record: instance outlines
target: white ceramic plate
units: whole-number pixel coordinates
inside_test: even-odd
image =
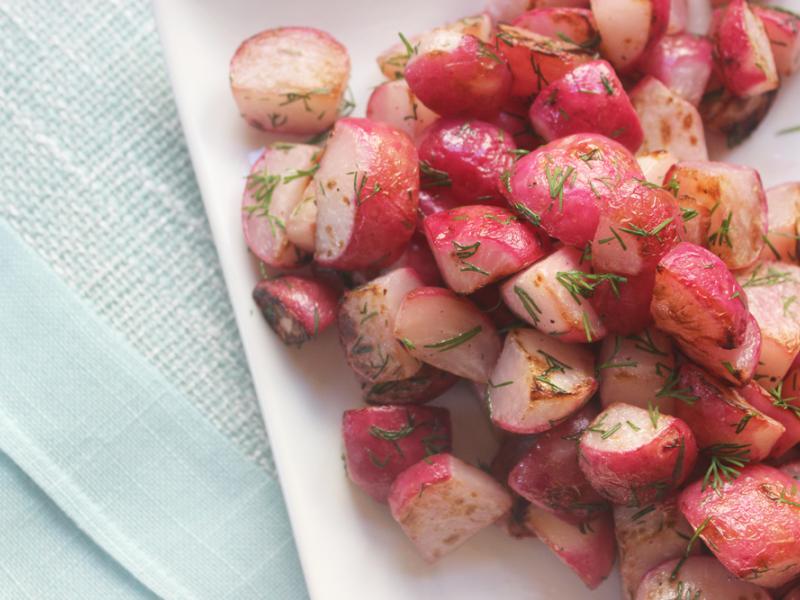
[[[405,0],[395,3],[378,0],[266,0],[160,0],[154,4],[180,115],[275,456],[309,591],[314,600],[351,599],[409,600],[440,599],[476,600],[491,597],[532,600],[588,598],[602,600],[619,599],[619,582],[616,573],[593,594],[537,540],[512,541],[498,528],[490,528],[434,566],[423,563],[382,505],[376,504],[347,482],[343,470],[339,427],[342,411],[360,405],[359,390],[344,361],[334,331],[300,350],[287,350],[270,331],[250,298],[258,274],[249,256],[240,229],[240,196],[250,156],[270,139],[245,125],[238,114],[228,89],[228,61],[241,40],[259,30],[282,25],[310,25],[329,31],[349,48],[353,69],[351,83],[358,105],[355,115],[362,115],[370,89],[381,80],[373,57],[397,38],[397,32],[412,33],[481,10],[482,0]],[[799,175],[800,134],[775,137],[780,128],[800,124],[798,76],[783,93],[755,137],[730,155],[730,160],[758,167],[768,186]],[[450,408],[454,419],[456,454],[469,460],[490,459],[494,443],[469,389],[458,388],[436,403]]]

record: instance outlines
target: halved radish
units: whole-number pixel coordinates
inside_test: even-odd
[[[423,363],[420,370],[410,377],[404,379],[376,382],[360,378],[360,382],[363,400],[368,404],[383,405],[394,405],[423,404],[437,398],[453,386],[459,380],[456,376]]]
[[[642,145],[643,133],[636,113],[613,68],[605,61],[599,60],[579,65],[543,89],[532,104],[528,115],[536,132],[548,141],[575,133],[597,133],[616,140],[633,153]]]
[[[397,258],[414,232],[419,189],[417,152],[407,135],[385,124],[363,119],[347,118],[338,121],[332,132],[316,175],[318,213],[317,218],[315,259],[320,265],[343,270],[383,267]]]
[[[598,387],[594,374],[594,360],[588,349],[575,345],[566,344],[551,337],[531,329],[514,329],[507,334],[503,350],[490,376],[489,404],[491,419],[496,426],[514,433],[538,433],[552,428],[580,409],[589,399]]]
[[[414,376],[421,368],[420,362],[410,355],[404,346],[394,338],[394,330],[397,314],[403,300],[410,291],[422,287],[423,283],[413,269],[401,268],[373,280],[353,290],[345,292],[339,307],[338,319],[340,339],[350,366],[358,375],[372,382],[384,382],[400,380]]]
[[[584,8],[562,7],[549,7],[547,8],[538,8],[525,12],[513,21],[513,26],[552,38],[560,39],[589,49],[594,48],[601,42],[591,11]]]
[[[596,589],[609,575],[614,565],[615,553],[615,544],[612,521],[609,514],[601,514],[593,519],[580,524],[576,524],[546,510],[531,506],[526,510],[525,523],[558,557],[562,562],[572,569],[589,589]]]
[[[784,77],[792,75],[800,66],[800,16],[785,9],[766,6],[753,6],[751,10],[761,21],[764,26],[771,48],[778,74]]]
[[[625,278],[609,274],[596,275],[591,273],[588,264],[582,261],[582,252],[572,247],[563,247],[502,284],[503,301],[516,315],[540,331],[564,342],[592,342],[603,338],[607,332],[594,307],[588,300],[603,281],[609,281],[615,286],[625,282]]]
[[[761,19],[751,11],[746,0],[732,0],[715,20],[712,38],[714,42],[719,72],[727,88],[736,95],[742,97],[756,96],[779,87],[779,80],[770,42]]]
[[[409,88],[405,79],[399,79],[383,83],[374,89],[368,101],[366,112],[366,117],[372,120],[386,123],[406,133],[413,139],[419,138],[426,128],[436,121],[439,116],[420,102]]]
[[[769,597],[766,591],[754,584],[737,578],[713,557],[703,556],[693,556],[685,560],[679,559],[668,561],[652,569],[642,581],[635,596],[635,600],[701,600],[765,600]]]
[[[604,410],[583,433],[580,442],[580,466],[592,486],[605,498],[615,503],[643,507],[651,502],[664,499],[671,491],[678,488],[690,475],[697,456],[697,444],[694,436],[688,425],[680,419],[623,403],[615,403]]]
[[[404,75],[412,92],[428,107],[440,115],[485,118],[495,115],[508,98],[511,86],[511,73],[505,61],[493,48],[474,36],[442,29],[425,36],[412,52],[405,69]]]
[[[430,455],[449,451],[451,446],[451,431],[449,410],[443,408],[410,406],[381,406],[344,411],[342,422],[342,430],[347,474],[351,481],[379,502],[386,502],[392,483],[401,472]]]
[[[327,32],[308,27],[286,27],[263,31],[245,40],[236,51],[230,63],[230,83],[232,92],[240,112],[249,124],[262,130],[301,134],[319,133],[329,128],[337,118],[350,73],[350,60],[346,49]]]
[[[658,79],[672,91],[695,106],[699,105],[707,86],[712,70],[712,44],[707,38],[691,34],[666,35],[649,50],[642,60],[641,68],[645,73]]]
[[[317,212],[316,193],[316,184],[312,179],[308,184],[303,193],[301,201],[294,207],[286,222],[286,236],[290,243],[304,251],[313,254],[315,247],[315,239]]]
[[[702,120],[696,108],[689,102],[670,90],[660,81],[654,77],[647,76],[635,87],[630,96],[640,120],[644,135],[641,151],[646,152],[661,150],[667,150],[680,160],[707,160],[708,156]]]
[[[599,391],[601,403],[605,407],[620,401],[643,408],[656,407],[664,414],[673,414],[675,399],[663,395],[664,388],[675,367],[675,362],[671,340],[656,329],[647,329],[633,335],[625,337],[617,335],[607,337],[603,342],[598,359]]]
[[[589,4],[589,0],[488,0],[487,5],[487,10],[496,20],[504,22],[510,22],[519,17],[524,13],[532,9],[547,8],[588,8]]]
[[[337,291],[320,281],[302,277],[286,275],[260,281],[253,290],[253,297],[271,327],[285,344],[301,345],[329,327],[335,319],[336,309],[339,295]]]
[[[535,231],[529,224],[520,221],[508,210],[491,206],[472,205],[449,210],[426,217],[424,221],[425,234],[443,277],[450,288],[459,294],[468,294],[491,283],[525,268],[544,255],[543,245]]]
[[[493,323],[469,301],[444,288],[422,287],[407,294],[400,307],[395,320],[394,335],[412,356],[436,367],[473,381],[487,382],[501,349],[501,342]]]
[[[649,47],[656,43],[667,32],[670,16],[670,0],[591,0],[591,7],[599,30],[602,37],[601,50],[604,56],[620,71],[631,70]]]
[[[319,151],[318,147],[301,144],[276,144],[266,149],[253,165],[247,178],[242,200],[242,225],[246,242],[251,251],[263,262],[273,267],[296,267],[308,256],[290,241],[287,234],[287,222],[296,206],[300,203],[305,189],[318,166],[316,162]]]
[[[400,474],[393,484],[389,497],[389,503],[392,515],[423,557],[431,562],[454,550],[483,528],[493,523],[511,508],[512,501],[507,491],[490,476],[479,469],[471,466],[449,454],[437,454],[417,463]]]
[[[768,457],[775,444],[785,431],[783,426],[748,403],[738,391],[690,363],[686,363],[679,369],[678,376],[670,380],[669,391],[676,399],[676,414],[690,426],[700,446],[705,449],[716,447],[722,449],[737,448],[746,454],[746,459],[752,462],[761,461]]]
[[[761,255],[761,260],[793,262],[797,262],[797,227],[800,220],[800,183],[792,182],[779,185],[766,190],[766,194],[768,209],[768,228],[767,239]]]

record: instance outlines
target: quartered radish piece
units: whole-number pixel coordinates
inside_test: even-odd
[[[787,583],[800,574],[800,564],[796,559],[800,552],[800,497],[797,492],[797,482],[777,469],[763,465],[750,465],[741,469],[741,473],[735,479],[722,482],[715,490],[699,481],[691,484],[680,495],[680,508],[695,531],[695,535],[704,541],[721,563],[738,578],[769,588],[777,587]],[[684,574],[681,566],[679,576]]]
[[[770,42],[761,19],[753,13],[745,0],[731,0],[715,20],[712,33],[720,76],[729,90],[736,95],[742,97],[756,96],[779,87],[779,80]]]
[[[435,214],[425,218],[424,223],[425,234],[439,269],[448,287],[457,293],[467,294],[523,269],[544,255],[544,248],[536,232],[529,224],[520,221],[509,210],[491,206],[473,205],[453,209]]]
[[[316,176],[318,213],[317,218],[315,259],[320,265],[341,270],[355,270],[385,266],[398,258],[415,229],[419,185],[417,152],[407,135],[385,124],[364,119],[346,118],[337,122],[330,136]]]
[[[424,404],[442,395],[459,380],[456,376],[428,365],[424,363],[418,372],[408,378],[390,381],[374,382],[364,379],[360,381],[363,399],[366,403],[378,405],[393,405]]]
[[[630,96],[639,118],[644,134],[641,152],[649,152],[666,149],[680,160],[707,160],[708,156],[702,120],[696,108],[689,102],[673,92],[655,77],[646,77],[635,87]]]
[[[673,92],[695,106],[699,105],[705,91],[712,72],[712,44],[707,38],[691,34],[667,35],[650,49],[642,61],[641,68],[643,72],[658,79]]]
[[[342,428],[347,476],[358,486],[378,502],[386,502],[393,482],[400,473],[431,454],[449,451],[451,446],[451,431],[449,410],[443,408],[410,406],[383,406],[348,410],[343,413]]]
[[[779,459],[800,442],[800,398],[790,396],[783,391],[783,383],[768,393],[759,383],[751,382],[738,390],[742,397],[757,410],[781,424],[785,430],[773,447],[770,456]]]
[[[392,515],[423,557],[431,562],[454,550],[482,529],[495,522],[512,507],[511,495],[490,476],[479,469],[471,466],[449,454],[437,454],[417,463],[400,474],[394,482],[388,499]]]
[[[635,596],[635,600],[673,600],[677,599],[718,600],[766,600],[770,597],[765,590],[752,583],[736,578],[718,561],[712,557],[704,556],[692,556],[685,560],[677,559],[666,562],[651,570],[643,580]],[[674,574],[679,566],[678,575]]]
[[[647,505],[643,508],[615,505],[613,514],[615,533],[620,559],[620,567],[624,600],[631,600],[635,597],[641,581],[649,571],[665,562],[683,556],[687,549],[687,540],[692,536],[692,531],[688,523],[678,509],[676,496],[672,496],[664,500]],[[689,552],[696,554],[700,551],[699,545],[693,545]]]
[[[242,200],[242,223],[245,240],[252,253],[269,266],[289,268],[297,266],[307,258],[305,252],[290,242],[287,233],[287,222],[296,206],[301,202],[305,189],[318,166],[316,162],[319,151],[318,147],[301,144],[279,144],[267,148],[253,165],[247,178]]]
[[[368,101],[366,112],[367,118],[388,124],[406,133],[413,139],[418,139],[427,128],[436,121],[439,116],[420,102],[409,88],[405,79],[399,79],[383,83],[374,89]]]
[[[501,342],[493,323],[468,300],[458,296],[447,288],[421,287],[407,294],[400,307],[395,320],[394,336],[412,356],[435,367],[477,382],[487,382],[501,349]]]
[[[576,524],[546,510],[531,506],[526,510],[525,521],[527,527],[555,553],[561,561],[575,572],[589,589],[596,589],[609,575],[614,565],[615,553],[615,545],[612,520],[608,513],[602,514],[587,522]]]
[[[679,370],[678,376],[670,381],[670,392],[676,399],[676,415],[690,425],[701,448],[716,450],[720,452],[742,452],[748,461],[755,462],[763,460],[769,456],[774,446],[785,430],[781,424],[761,412],[747,402],[740,392],[691,364],[686,362]]]
[[[764,26],[770,45],[778,74],[783,77],[788,77],[800,68],[800,16],[783,9],[766,6],[752,6],[751,10],[761,21]]]
[[[337,291],[320,281],[298,276],[287,275],[260,281],[253,290],[253,298],[271,327],[284,343],[299,346],[313,338],[332,324],[335,319],[337,303],[339,295]]]
[[[800,221],[800,183],[792,182],[779,185],[766,190],[766,194],[768,209],[768,228],[767,239],[761,255],[761,260],[793,262],[797,262],[797,228]]]
[[[423,283],[413,269],[401,268],[373,280],[353,290],[345,292],[339,307],[338,320],[340,339],[350,366],[359,376],[372,382],[387,382],[410,378],[420,370],[421,365],[394,336],[397,314],[406,295],[413,290],[422,287]]]
[[[643,507],[652,502],[664,499],[671,491],[677,489],[690,475],[697,456],[697,445],[694,435],[686,423],[677,418],[623,403],[615,403],[604,410],[583,433],[580,442],[580,455],[579,464],[591,485],[605,498],[617,504]]]
[[[616,335],[607,337],[603,341],[598,358],[597,370],[599,374],[599,394],[602,405],[606,407],[616,402],[623,402],[646,409],[650,406],[656,406],[662,413],[673,414],[675,399],[665,396],[666,384],[673,372],[675,365],[672,343],[667,336],[655,329],[648,329],[629,336]]]
[[[602,40],[600,48],[604,56],[620,71],[629,71],[634,67],[649,47],[656,43],[667,31],[670,17],[670,0],[591,0],[591,6]]]
[[[240,113],[250,125],[263,130],[299,134],[319,133],[329,128],[337,118],[350,73],[350,60],[346,48],[326,32],[308,27],[285,27],[263,31],[247,39],[239,47],[230,62],[230,86]]]
[[[540,331],[564,342],[592,342],[603,338],[607,332],[595,309],[588,300],[601,282],[608,281],[616,287],[625,282],[625,278],[609,274],[596,275],[591,273],[587,263],[582,262],[582,252],[572,247],[562,247],[546,258],[541,260],[502,284],[503,300],[513,313]]]
[[[552,428],[580,409],[589,399],[598,387],[594,375],[594,360],[589,350],[580,346],[566,344],[552,337],[531,329],[514,329],[508,333],[502,352],[491,374],[490,403],[490,412],[493,423],[504,430],[516,433],[538,433]]]

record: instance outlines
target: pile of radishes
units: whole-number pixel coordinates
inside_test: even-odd
[[[482,528],[499,521],[515,536],[538,536],[592,589],[607,577],[619,553],[625,599],[800,598],[800,526],[799,461],[800,423],[800,269],[797,264],[800,182],[764,190],[756,170],[708,160],[703,126],[742,139],[764,118],[781,80],[800,64],[800,17],[784,10],[735,0],[715,4],[708,36],[685,33],[688,0],[525,0],[497,1],[483,14],[401,39],[377,58],[386,81],[373,90],[364,119],[340,115],[350,70],[348,52],[327,33],[306,27],[267,30],[243,42],[231,62],[231,87],[244,119],[263,130],[291,134],[323,134],[316,143],[274,143],[255,162],[245,185],[242,214],[245,239],[253,254],[268,267],[305,272],[264,276],[253,296],[275,332],[288,344],[302,344],[337,322],[341,344],[369,406],[346,411],[342,422],[348,477],[378,502],[388,503],[393,517],[429,561],[450,552]],[[502,443],[493,464],[484,470],[452,456],[449,412],[425,405],[462,379],[472,382]]]

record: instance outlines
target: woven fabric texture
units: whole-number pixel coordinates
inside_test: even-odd
[[[251,458],[274,475],[268,443],[177,115],[149,3],[144,0],[90,0],[78,2],[52,0],[0,0],[0,140],[0,215],[81,296],[192,401],[207,419]]]

